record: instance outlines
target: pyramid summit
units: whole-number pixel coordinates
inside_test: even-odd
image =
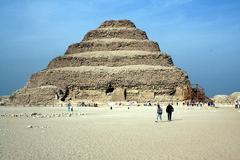
[[[84,52],[101,51],[120,51],[124,50],[133,51],[131,50],[148,51],[152,52],[155,51],[160,51],[160,49],[157,43],[149,40],[145,32],[141,30],[136,28],[134,24],[131,21],[127,20],[122,20],[116,21],[110,20],[112,21],[106,21],[101,24],[100,27],[87,33],[81,42],[69,46],[68,50],[67,50],[66,54],[71,54]]]
[[[129,20],[107,20],[105,21],[101,24],[99,28],[136,28],[135,24],[131,21]]]
[[[63,56],[57,57],[52,60],[45,69],[32,75],[25,87],[13,93],[10,98],[13,104],[28,104],[32,105],[39,104],[53,104],[59,101],[65,101],[71,99],[82,101],[83,100],[91,100],[104,102],[111,101],[135,101],[139,102],[154,101],[165,101],[170,99],[183,100],[189,98],[189,88],[191,85],[187,75],[184,71],[174,66],[172,59],[169,55],[162,53],[157,42],[149,40],[145,32],[137,28],[134,23],[128,20],[109,20],[104,22],[97,28],[88,32],[81,42],[70,45]]]

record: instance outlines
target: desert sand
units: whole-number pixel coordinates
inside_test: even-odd
[[[107,107],[91,108],[75,107],[73,113],[69,118],[66,107],[0,107],[0,159],[3,160],[57,160],[62,159],[77,160],[111,160],[115,159],[130,160],[136,159],[139,160],[162,160],[238,160],[240,157],[240,110],[229,107],[210,108],[206,107],[200,108],[191,108],[179,106],[174,106],[173,121],[168,122],[166,112],[163,113],[163,121],[156,123],[156,107],[146,107],[140,107],[114,107],[112,111]],[[35,112],[48,116],[43,118],[28,116]]]

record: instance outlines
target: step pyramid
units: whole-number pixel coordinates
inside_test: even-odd
[[[155,101],[184,100],[188,97],[189,93],[190,82],[186,73],[182,70],[174,65],[172,59],[168,54],[162,53],[157,42],[149,40],[146,33],[135,26],[134,23],[128,20],[109,20],[104,22],[96,29],[90,31],[86,34],[81,42],[70,45],[63,56],[57,57],[52,60],[45,69],[32,75],[25,87],[13,93],[10,98],[13,104],[29,104],[33,105],[38,104],[52,104],[58,101],[77,100],[81,101],[88,100],[104,102],[113,101],[134,101],[138,102]]]

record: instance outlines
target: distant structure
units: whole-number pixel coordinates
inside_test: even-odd
[[[46,69],[32,75],[26,86],[12,94],[10,98],[13,104],[20,105],[52,104],[58,101],[65,101],[70,99],[75,100],[91,100],[104,102],[113,101],[134,101],[138,102],[155,101],[172,101],[176,100],[180,101],[190,99],[194,96],[199,98],[203,97],[204,92],[198,87],[196,93],[192,87],[186,73],[182,70],[174,66],[172,59],[169,55],[162,53],[157,43],[149,40],[146,33],[135,26],[134,23],[128,20],[109,20],[104,22],[96,29],[88,32],[80,43],[76,43],[69,46],[65,54],[52,60],[48,65]]]
[[[205,95],[204,88],[202,87],[198,84],[192,84],[191,87],[188,88],[189,92],[189,97],[186,98],[192,102],[202,102],[209,101],[209,100]]]
[[[240,92],[233,92],[232,94],[228,95],[216,95],[210,99],[215,103],[218,104],[228,105],[232,105],[234,106],[236,102],[237,102],[239,101],[240,103]]]

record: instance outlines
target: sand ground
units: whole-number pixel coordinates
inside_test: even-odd
[[[173,121],[168,123],[166,113],[163,114],[163,122],[155,123],[156,111],[156,107],[130,107],[129,111],[127,107],[108,109],[110,108],[75,108],[74,113],[84,113],[84,115],[78,115],[70,117],[37,118],[21,117],[0,117],[0,160],[57,160],[61,159],[76,160],[83,160],[88,159],[93,160],[111,160],[115,159],[130,160],[203,160],[240,160],[240,110],[232,108],[222,107],[216,109],[210,108],[190,108],[177,106],[173,115]],[[0,107],[0,115],[38,112],[43,114],[56,113],[62,113],[66,112],[66,108],[52,107],[31,107],[33,108],[25,107]],[[30,124],[34,128],[27,128]]]

